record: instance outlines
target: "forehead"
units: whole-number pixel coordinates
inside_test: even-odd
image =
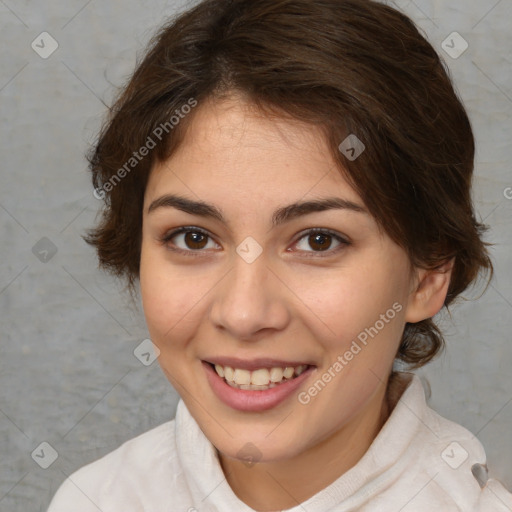
[[[238,98],[220,100],[207,100],[197,108],[180,145],[166,161],[156,164],[152,170],[145,194],[149,197],[175,188],[201,197],[205,196],[213,198],[228,192],[250,200],[254,195],[295,200],[306,197],[341,195],[348,200],[361,202],[357,193],[350,187],[340,171],[340,164],[333,158],[322,131],[319,127],[281,116],[270,116]]]
[[[222,149],[227,149],[241,146],[260,148],[262,144],[275,150],[289,148],[300,151],[306,145],[310,150],[313,145],[318,153],[323,154],[327,149],[318,129],[313,126],[292,118],[260,110],[257,106],[236,96],[219,100],[209,98],[196,109],[194,120],[190,125],[184,145],[202,145],[206,147],[214,143],[217,147],[220,143]]]

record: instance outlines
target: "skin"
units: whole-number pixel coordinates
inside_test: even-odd
[[[154,165],[145,194],[140,274],[142,302],[150,336],[160,350],[159,363],[172,385],[176,388],[203,432],[216,448],[225,476],[236,495],[255,510],[266,511],[290,508],[316,494],[357,463],[369,447],[390,413],[386,404],[386,386],[405,323],[432,317],[443,306],[451,271],[450,264],[436,272],[411,268],[406,252],[381,231],[370,214],[341,209],[310,213],[273,228],[272,215],[277,208],[299,201],[338,197],[365,206],[342,176],[317,128],[287,119],[268,119],[235,95],[224,101],[207,101],[198,107],[183,143],[167,161]],[[275,408],[259,413],[235,411],[220,401],[210,388],[201,361],[213,356],[264,357],[312,362],[318,367],[298,391],[307,390],[348,348],[357,335],[374,324],[396,302],[403,308],[307,405],[300,404],[296,393]],[[227,222],[190,214],[172,207],[148,208],[155,199],[170,193],[216,205]],[[195,226],[208,232],[199,248],[182,234],[162,243],[162,237],[181,226]],[[235,250],[248,235],[255,239],[264,251],[253,263],[247,263]],[[302,231],[313,228],[333,230],[350,243],[342,243],[328,236],[323,252]],[[248,443],[254,444],[262,455],[257,463],[248,467],[237,453]],[[184,255],[171,249],[183,249]]]

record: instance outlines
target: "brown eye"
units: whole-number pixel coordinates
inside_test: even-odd
[[[184,237],[184,241],[188,248],[194,250],[203,249],[207,244],[208,238],[205,234],[190,231],[186,233]]]
[[[219,249],[219,245],[215,243],[215,242],[208,233],[197,228],[185,227],[164,235],[161,239],[161,241],[167,248],[178,252],[199,253],[205,252],[210,249]]]
[[[310,234],[308,238],[308,242],[311,248],[312,248],[316,251],[324,251],[329,249],[332,243],[332,236],[328,234],[318,233],[313,233],[315,234]]]
[[[350,242],[338,234],[332,233],[328,230],[322,230],[316,229],[303,233],[303,235],[295,244],[296,248],[306,256],[313,256],[316,254],[320,256],[318,253],[326,253],[325,256],[330,255],[350,245]]]

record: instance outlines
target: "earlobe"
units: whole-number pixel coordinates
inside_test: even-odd
[[[410,294],[405,316],[405,321],[409,323],[415,323],[428,318],[431,318],[440,311],[445,301],[449,286],[455,259],[455,257],[443,263],[439,268],[428,270],[422,269],[418,269],[416,273],[416,277],[413,289]]]

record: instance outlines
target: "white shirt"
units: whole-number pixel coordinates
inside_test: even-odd
[[[366,453],[357,464],[324,489],[287,512],[399,512],[512,512],[512,496],[498,481],[481,476],[483,489],[471,471],[475,464],[486,465],[485,453],[481,444],[468,430],[440,416],[427,406],[421,380],[414,375],[385,424]],[[62,485],[53,500],[47,512],[255,512],[236,496],[225,479],[215,448],[201,430],[181,399],[178,404],[175,419],[130,440],[111,453],[73,473]],[[484,468],[477,466],[484,475]]]

